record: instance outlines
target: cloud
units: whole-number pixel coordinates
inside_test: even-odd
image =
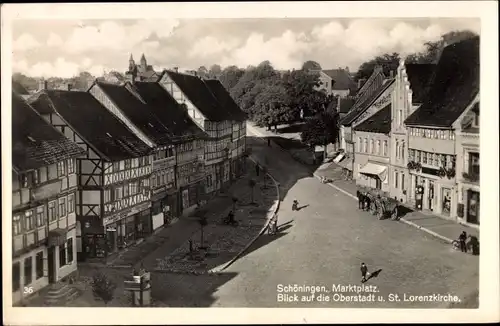
[[[207,36],[196,41],[188,53],[189,57],[199,57],[210,56],[220,54],[233,49],[238,45],[238,41],[236,39],[224,40],[220,40],[212,36]]]
[[[300,67],[303,62],[299,55],[308,50],[309,46],[305,33],[296,34],[287,29],[281,36],[271,38],[266,41],[263,34],[252,33],[242,46],[232,51],[230,55],[226,56],[221,60],[220,64],[226,66],[235,64],[244,67],[251,65],[256,65],[266,60],[270,61],[276,69],[284,69]]]
[[[41,45],[31,34],[25,33],[24,33],[16,39],[13,43],[13,47],[14,51],[19,52],[27,51],[38,47]]]
[[[47,40],[47,45],[50,47],[59,47],[63,45],[64,43],[61,37],[58,35],[54,33],[50,33],[50,34]]]
[[[69,78],[78,75],[80,72],[85,71],[89,72],[95,76],[99,76],[102,75],[104,68],[102,65],[97,65],[93,64],[92,59],[86,58],[80,63],[68,61],[64,57],[59,57],[53,62],[44,61],[42,62],[38,62],[33,65],[29,65],[25,60],[13,61],[13,70],[28,76],[49,78],[50,77],[54,77]]]
[[[145,42],[153,33],[160,38],[166,38],[170,36],[179,23],[177,20],[141,20],[132,25],[125,25],[112,21],[105,21],[96,26],[82,25],[74,28],[65,44],[65,49],[70,53],[80,53],[88,51],[102,50],[121,51],[130,51],[143,42]]]

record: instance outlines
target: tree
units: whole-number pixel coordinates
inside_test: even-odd
[[[204,249],[204,227],[208,225],[207,217],[203,216],[198,219],[198,221],[201,229],[200,236],[200,244],[199,248],[202,249]]]
[[[114,296],[114,292],[117,286],[110,278],[109,279],[105,273],[99,272],[93,276],[92,285],[92,290],[95,298],[103,301],[106,306],[109,302],[113,300]]]
[[[397,53],[393,53],[391,54],[385,54],[378,56],[373,59],[362,64],[359,68],[356,74],[355,79],[357,81],[361,79],[368,79],[373,72],[374,68],[378,65],[382,66],[384,74],[389,77],[391,71],[397,70],[400,60],[400,55]]]
[[[305,62],[304,63],[302,66],[302,70],[322,70],[322,68],[318,62],[310,60],[309,60]]]
[[[263,172],[264,186],[264,187],[262,188],[267,189],[267,177],[269,170],[267,166],[263,166],[262,171]]]
[[[198,76],[204,78],[204,77],[208,77],[209,73],[208,69],[204,66],[200,66],[197,71]]]
[[[334,142],[338,139],[339,129],[338,121],[339,117],[337,112],[324,110],[326,111],[320,112],[313,117],[308,119],[301,134],[301,138],[302,142],[308,144],[312,149],[315,146],[324,146],[323,155],[326,160],[327,150],[327,145]]]
[[[221,65],[215,64],[211,66],[209,70],[209,73],[212,77],[217,78],[221,75],[222,71]]]
[[[240,78],[244,75],[245,71],[244,69],[241,69],[236,66],[232,65],[234,66],[230,66],[223,69],[218,78],[227,91],[230,91],[238,82]],[[235,96],[232,98],[236,100]]]
[[[256,181],[254,179],[250,179],[248,182],[248,186],[250,187],[251,191],[251,204],[255,204],[254,199],[254,189],[256,185]]]
[[[444,48],[449,45],[468,39],[478,36],[475,33],[467,30],[462,31],[454,31],[443,34],[439,40],[431,42],[426,42],[424,45],[425,49],[421,52],[416,53],[408,55],[405,60],[406,63],[429,64],[437,64],[437,63]]]
[[[308,113],[309,115],[319,111],[326,100],[326,94],[315,89],[320,86],[319,73],[312,73],[305,70],[295,70],[293,71],[289,71],[284,74],[282,80],[287,96],[287,100],[286,105],[291,108],[296,119],[299,118],[301,109]]]

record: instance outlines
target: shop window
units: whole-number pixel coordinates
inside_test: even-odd
[[[34,221],[33,210],[29,210],[25,212],[25,225],[26,231],[28,231],[33,230],[35,226]]]
[[[32,256],[25,258],[24,263],[24,285],[26,285],[26,286],[31,284],[33,280],[33,271]]]
[[[479,153],[469,153],[469,173],[472,174],[479,174],[480,170],[480,166]]]
[[[20,264],[21,263],[17,262],[12,265],[12,283],[13,291],[15,292],[19,290],[20,288]]]
[[[67,240],[67,261],[68,263],[72,263],[73,261],[73,238],[71,238]]]
[[[56,205],[56,201],[52,201],[48,203],[48,213],[49,221],[55,221],[57,218],[57,212]]]
[[[67,206],[66,205],[66,198],[59,198],[59,217],[63,217],[66,216],[66,210]]]
[[[66,249],[64,244],[61,244],[59,247],[59,265],[60,267],[65,266],[67,262],[66,261]]]
[[[37,280],[43,277],[44,271],[44,253],[45,252],[41,251],[36,254],[36,278]]]
[[[44,206],[40,206],[36,208],[36,225],[37,227],[41,227],[41,226],[45,225],[45,215]]]
[[[18,235],[22,234],[22,224],[21,215],[14,215],[13,218],[13,233],[14,235]]]

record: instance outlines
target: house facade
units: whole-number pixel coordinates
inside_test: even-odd
[[[238,108],[227,103],[223,107],[222,98],[222,91],[216,92],[214,84],[209,88],[208,84],[199,77],[186,74],[182,74],[172,71],[165,71],[158,81],[172,97],[182,106],[189,116],[207,135],[204,145],[205,176],[205,194],[209,194],[220,190],[230,182],[232,174],[231,167],[235,165],[232,162],[241,160],[245,147],[246,128],[245,119]],[[219,95],[219,99],[215,96]]]
[[[76,253],[76,219],[75,204],[77,196],[76,158],[83,154],[83,150],[68,140],[51,126],[27,103],[18,95],[12,93],[12,155],[13,159],[12,188],[12,283],[14,304],[50,284],[55,283],[75,272],[77,268]]]
[[[429,86],[429,91],[423,104],[404,121],[409,134],[408,141],[408,167],[410,174],[410,182],[409,201],[417,209],[429,210],[436,214],[446,218],[456,219],[458,214],[459,190],[457,172],[457,166],[463,162],[457,162],[457,132],[461,127],[461,122],[479,100],[479,37],[453,44],[444,49]]]
[[[411,182],[408,166],[408,131],[404,121],[410,115],[421,105],[424,100],[425,94],[425,88],[435,69],[435,65],[427,64],[405,64],[404,60],[401,60],[396,73],[394,90],[391,97],[392,109],[392,117],[391,156],[390,175],[393,181],[390,184],[390,197],[404,203],[407,202],[409,186]]]
[[[383,108],[390,102],[390,98],[394,83],[394,79],[385,79],[381,67],[376,67],[373,73],[366,83],[364,92],[359,95],[351,109],[340,122],[341,128],[341,146],[344,146],[346,158],[339,163],[344,169],[348,170],[352,174],[354,170],[354,162],[356,139],[353,135],[353,128],[364,121]]]
[[[323,91],[326,95],[330,95],[343,98],[352,95],[356,92],[357,85],[351,77],[348,68],[337,68],[339,69],[319,70],[311,70],[311,72],[317,73],[319,76],[320,85],[314,89],[318,91]]]
[[[151,218],[150,185],[152,154],[152,144],[138,137],[88,92],[46,91],[39,94],[31,100],[33,106],[49,123],[82,148],[86,153],[76,161],[78,192],[75,200],[77,221],[76,240],[76,249],[79,260],[100,259],[129,245],[151,233]]]
[[[387,104],[384,108],[377,112],[367,119],[353,128],[354,134],[356,141],[354,167],[354,176],[358,185],[380,190],[389,194],[391,180],[389,172],[390,161],[391,115],[391,104]]]
[[[480,189],[479,185],[480,173],[480,155],[479,151],[480,145],[480,135],[479,131],[480,125],[480,107],[478,101],[466,115],[461,122],[461,126],[457,131],[456,140],[457,152],[457,169],[458,191],[458,215],[459,221],[475,226],[479,226],[480,222]]]

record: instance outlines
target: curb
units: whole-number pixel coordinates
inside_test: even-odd
[[[271,220],[277,213],[280,207],[280,194],[278,182],[276,180],[270,173],[265,174],[270,177],[274,184],[276,189],[277,197],[276,203],[273,205],[277,206],[273,209],[272,213],[268,213],[267,219],[264,225],[261,230],[242,250],[228,262],[221,267],[217,268],[217,267],[212,269],[207,272],[210,274],[217,274],[223,271],[233,264],[236,260],[240,258],[258,238],[263,234],[264,234],[268,227]],[[248,158],[256,164],[259,164],[253,158],[250,157]]]
[[[401,217],[398,221],[399,221],[406,224],[416,228],[419,230],[423,231],[440,239],[451,244],[453,240],[443,236],[439,234],[424,227],[418,225]],[[351,194],[337,186],[331,183],[328,183],[328,185],[337,190],[352,198],[357,200],[357,197]],[[321,180],[321,177],[315,173],[314,172],[314,176],[319,180]]]

